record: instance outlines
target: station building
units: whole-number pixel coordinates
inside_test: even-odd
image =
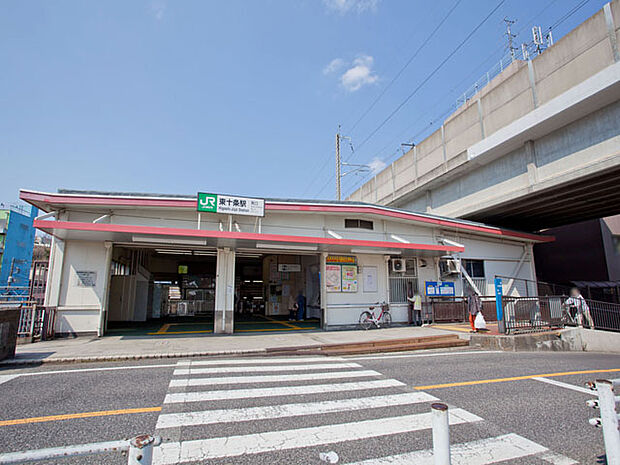
[[[56,333],[105,335],[110,329],[126,326],[159,328],[147,334],[220,333],[254,331],[248,321],[263,320],[265,330],[327,328],[356,326],[361,312],[383,300],[389,303],[394,324],[408,322],[407,296],[419,295],[424,302],[434,296],[462,296],[468,286],[481,295],[493,295],[493,278],[499,275],[535,280],[533,245],[551,238],[472,222],[357,202],[251,198],[227,195],[199,194],[194,196],[60,190],[56,194],[22,189],[19,197],[43,212],[34,221],[34,227],[53,235],[45,305],[57,308]],[[291,303],[299,293],[304,296],[307,308],[304,321],[289,321]]]

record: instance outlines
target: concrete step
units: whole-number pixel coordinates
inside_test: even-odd
[[[370,353],[376,353],[397,352],[442,348],[448,348],[466,346],[470,345],[468,341],[456,338],[458,339],[443,341],[430,341],[407,344],[386,345],[371,347],[357,347],[328,350],[321,350],[320,353],[326,355],[352,355]]]
[[[292,347],[285,347],[266,349],[270,355],[351,355],[369,353],[395,352],[440,348],[447,348],[465,346],[469,345],[469,341],[461,339],[456,335],[438,335],[434,336],[430,336],[410,338],[373,341],[355,343],[329,344],[318,346]]]

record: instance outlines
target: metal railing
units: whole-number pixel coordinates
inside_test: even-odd
[[[30,290],[29,286],[0,286],[0,304],[22,302],[29,300],[29,296]]]
[[[467,297],[431,297],[430,302],[433,323],[448,322],[465,322],[469,320]],[[497,321],[497,316],[495,300],[495,296],[481,296],[482,306],[482,313],[486,321]]]
[[[54,327],[56,315],[56,308],[40,306],[33,302],[20,302],[20,317],[17,330],[18,337],[25,338],[29,338],[33,343],[37,338],[44,341],[54,338]]]
[[[411,283],[413,295],[418,293],[418,278],[414,276],[389,276],[389,282],[390,290],[389,288],[390,303],[407,303],[407,295],[409,283]]]
[[[548,330],[555,327],[561,327],[564,325],[563,318],[563,309],[562,304],[565,298],[559,297],[521,297],[503,296],[502,302],[504,325],[506,334],[519,331],[535,331]]]
[[[161,443],[161,438],[148,435],[142,435],[129,440],[112,441],[59,447],[35,450],[14,452],[10,453],[0,454],[0,465],[27,463],[82,456],[89,456],[114,452],[121,452],[127,454],[127,461],[128,465],[148,465],[152,464],[153,452],[153,448]]]
[[[564,303],[569,298],[565,295],[554,296],[520,297],[506,296],[502,297],[503,318],[506,332],[547,330],[553,328],[562,328],[568,325],[582,324],[589,328],[588,312],[592,319],[594,324],[593,329],[612,331],[620,331],[620,304],[611,303],[584,299],[585,305],[582,311],[581,323],[573,323],[566,316],[567,308]]]

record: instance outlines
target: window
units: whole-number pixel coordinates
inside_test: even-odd
[[[472,278],[485,278],[484,265],[484,260],[464,259],[461,261],[463,267],[467,273]]]
[[[345,228],[352,228],[372,230],[374,229],[374,226],[372,221],[360,219],[345,219]]]
[[[412,292],[415,296],[419,291],[417,273],[417,260],[414,258],[405,259],[405,273],[393,271],[391,262],[389,265],[389,297],[390,303],[407,303],[408,288],[411,287]],[[393,257],[393,259],[401,259],[398,257]]]

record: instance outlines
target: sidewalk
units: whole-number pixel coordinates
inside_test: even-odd
[[[1,361],[0,366],[4,364],[18,364],[103,361],[201,356],[234,355],[255,355],[266,354],[268,349],[298,347],[318,347],[325,344],[357,343],[450,334],[455,333],[431,327],[399,327],[387,329],[371,330],[317,331],[313,332],[220,336],[162,337],[125,338],[121,336],[108,336],[101,338],[86,336],[18,345],[15,359]],[[460,334],[461,339],[469,339],[469,334]]]

